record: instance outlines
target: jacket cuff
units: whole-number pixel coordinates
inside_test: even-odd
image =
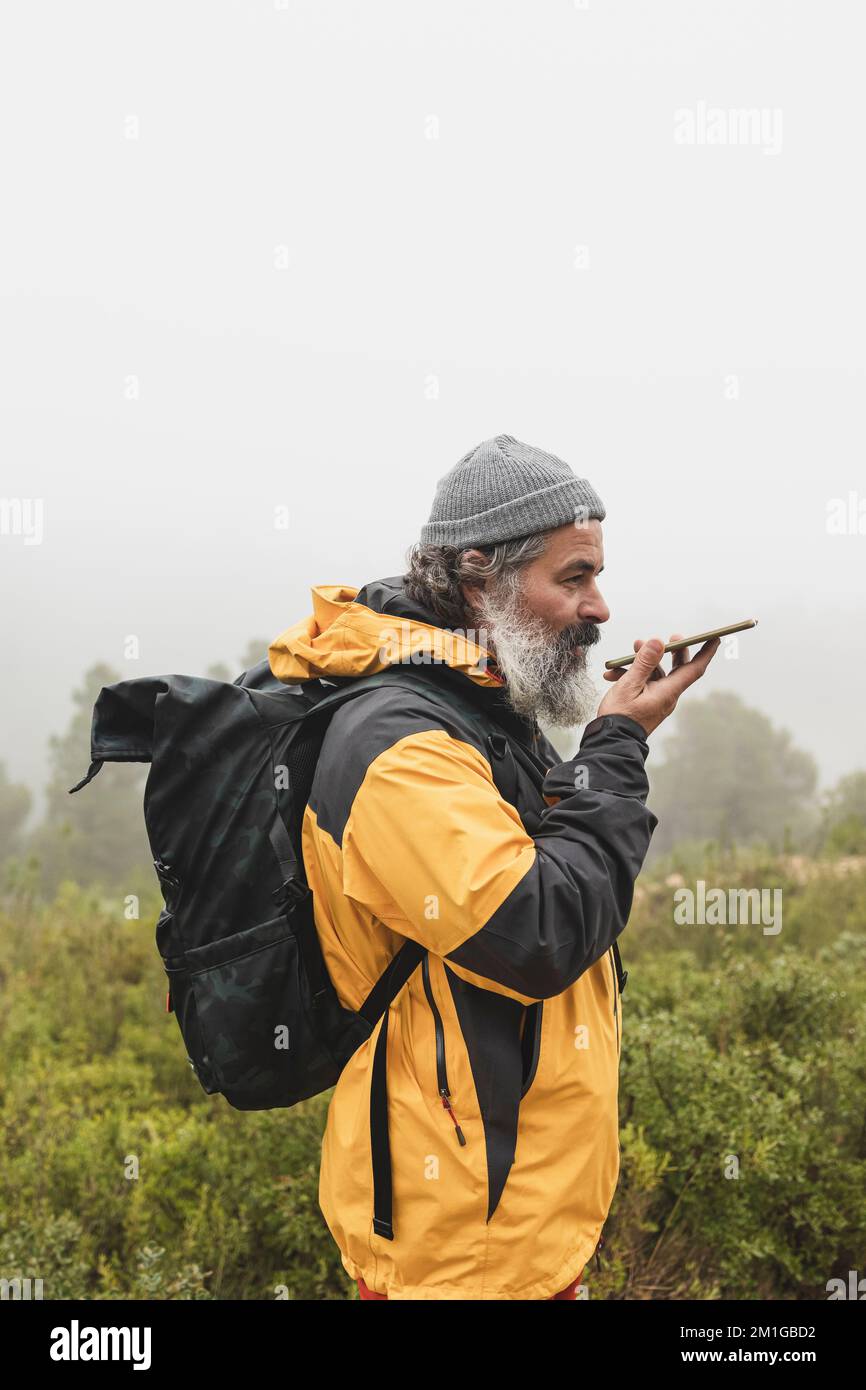
[[[644,745],[648,751],[647,732],[640,723],[629,716],[622,714],[611,714],[595,718],[586,725],[580,744],[581,749],[587,741],[602,733],[616,733],[620,730],[625,734],[634,737]]]
[[[576,790],[591,788],[594,792],[611,793],[621,797],[633,797],[645,802],[649,789],[645,766],[649,753],[647,734],[639,722],[628,716],[616,714],[599,717],[586,726],[579,748],[569,761],[549,770],[543,785],[545,800],[554,797],[561,799],[573,796]],[[577,768],[582,769],[583,781],[579,784],[574,780]]]

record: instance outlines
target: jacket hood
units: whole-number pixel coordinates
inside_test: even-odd
[[[379,672],[392,665],[422,660],[422,653],[429,653],[427,660],[439,661],[480,685],[497,689],[504,686],[485,648],[458,632],[442,629],[435,616],[417,604],[404,591],[402,575],[370,582],[360,589],[343,585],[317,586],[312,589],[313,614],[284,630],[269,646],[269,665],[274,676],[283,682],[294,683],[316,678],[358,677]]]

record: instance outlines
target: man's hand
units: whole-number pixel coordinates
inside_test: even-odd
[[[598,709],[598,715],[623,714],[637,721],[648,735],[673,712],[683,691],[701,677],[720,644],[720,638],[715,638],[703,644],[694,658],[688,660],[688,647],[672,654],[672,670],[666,674],[659,665],[664,646],[660,638],[652,638],[646,642],[636,639],[632,647],[638,653],[631,666],[604,672],[604,679],[614,682],[616,686],[605,695]],[[669,642],[681,640],[682,634],[671,634]]]

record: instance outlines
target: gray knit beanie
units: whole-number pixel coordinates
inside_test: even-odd
[[[475,446],[439,481],[428,522],[422,527],[420,543],[467,547],[492,544],[552,529],[577,520],[604,519],[606,513],[600,498],[587,480],[578,478],[568,464],[557,457],[507,435],[498,435]]]

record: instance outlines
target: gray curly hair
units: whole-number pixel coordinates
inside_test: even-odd
[[[463,628],[470,614],[461,587],[465,582],[483,587],[490,579],[501,579],[515,586],[520,570],[543,554],[552,531],[549,530],[495,544],[464,547],[418,543],[409,548],[406,556],[407,572],[404,576],[404,588],[409,597],[434,614],[446,628]],[[472,552],[478,551],[488,558],[481,561]]]

